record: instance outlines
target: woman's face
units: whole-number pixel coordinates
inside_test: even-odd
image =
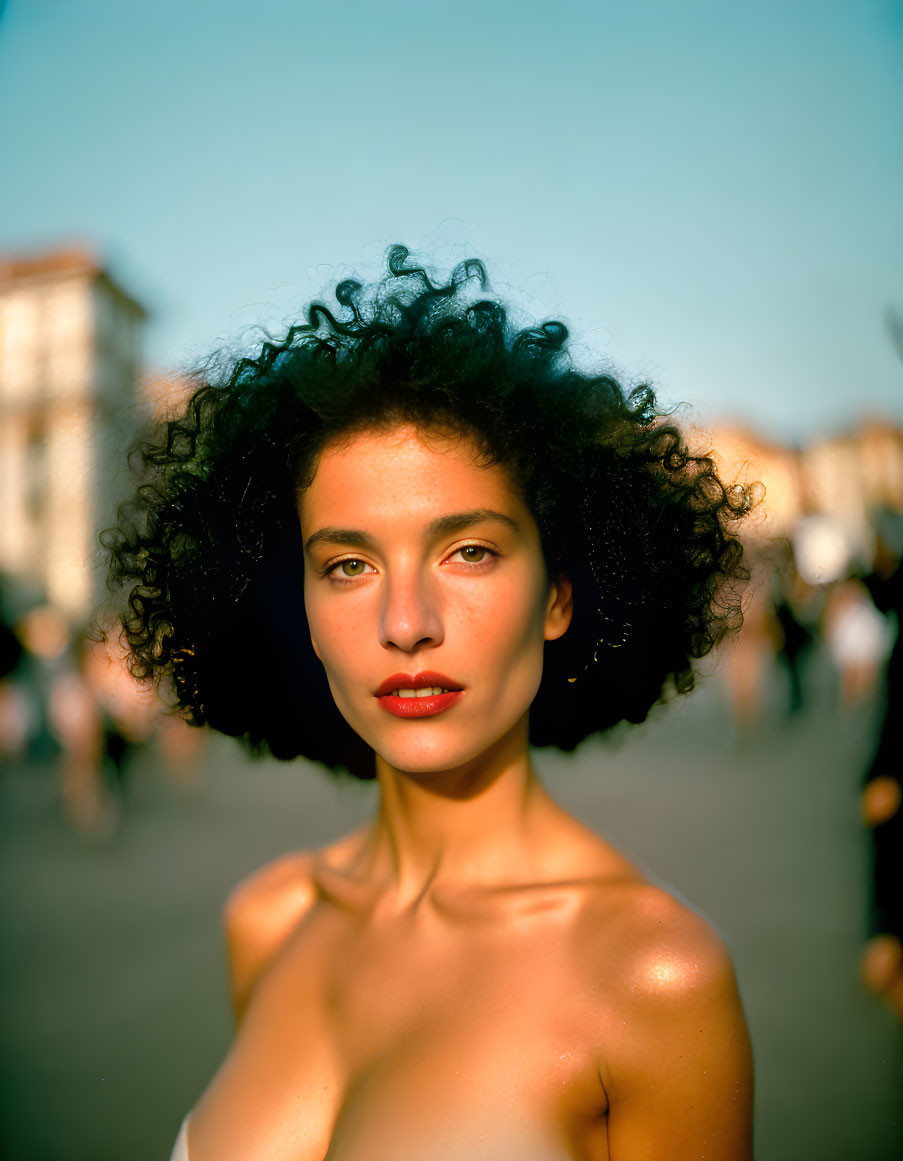
[[[327,445],[321,454],[312,483],[298,502],[305,556],[305,602],[313,646],[323,664],[337,706],[350,725],[387,763],[399,770],[425,773],[453,769],[473,760],[514,729],[523,728],[541,679],[544,641],[561,636],[570,622],[570,586],[565,579],[549,583],[536,521],[500,466],[479,467],[469,441],[451,442],[404,425],[387,432],[370,432]]]

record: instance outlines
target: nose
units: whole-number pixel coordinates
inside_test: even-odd
[[[380,615],[378,632],[380,644],[387,648],[394,647],[409,653],[420,647],[438,645],[444,638],[443,622],[438,605],[438,596],[428,578],[416,571],[387,578]]]

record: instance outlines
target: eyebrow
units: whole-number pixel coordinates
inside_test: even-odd
[[[487,523],[498,523],[516,534],[520,533],[520,527],[511,517],[501,512],[487,508],[479,508],[438,517],[429,523],[426,534],[431,539],[444,534],[451,534],[462,531],[475,525]],[[373,537],[365,531],[333,527],[325,527],[312,534],[305,542],[304,548],[307,553],[318,544],[349,545],[365,549],[374,549],[376,543]]]

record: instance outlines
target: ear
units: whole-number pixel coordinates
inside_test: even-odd
[[[570,624],[573,612],[573,594],[571,582],[563,573],[559,573],[555,581],[551,582],[546,612],[544,636],[546,640],[554,640],[563,636]]]

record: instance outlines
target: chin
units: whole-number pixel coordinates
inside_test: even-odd
[[[465,745],[458,729],[456,742],[438,738],[404,746],[376,745],[370,743],[378,757],[392,768],[412,776],[428,777],[454,771],[482,761],[488,762],[501,757],[505,760],[510,756],[510,746],[522,728],[526,731],[526,717],[515,721],[503,734],[480,738],[470,738]]]
[[[387,748],[376,752],[379,758],[388,765],[399,772],[416,776],[424,776],[439,775],[459,768],[479,757],[481,750],[451,753],[444,749],[422,751],[416,750],[393,751]]]

